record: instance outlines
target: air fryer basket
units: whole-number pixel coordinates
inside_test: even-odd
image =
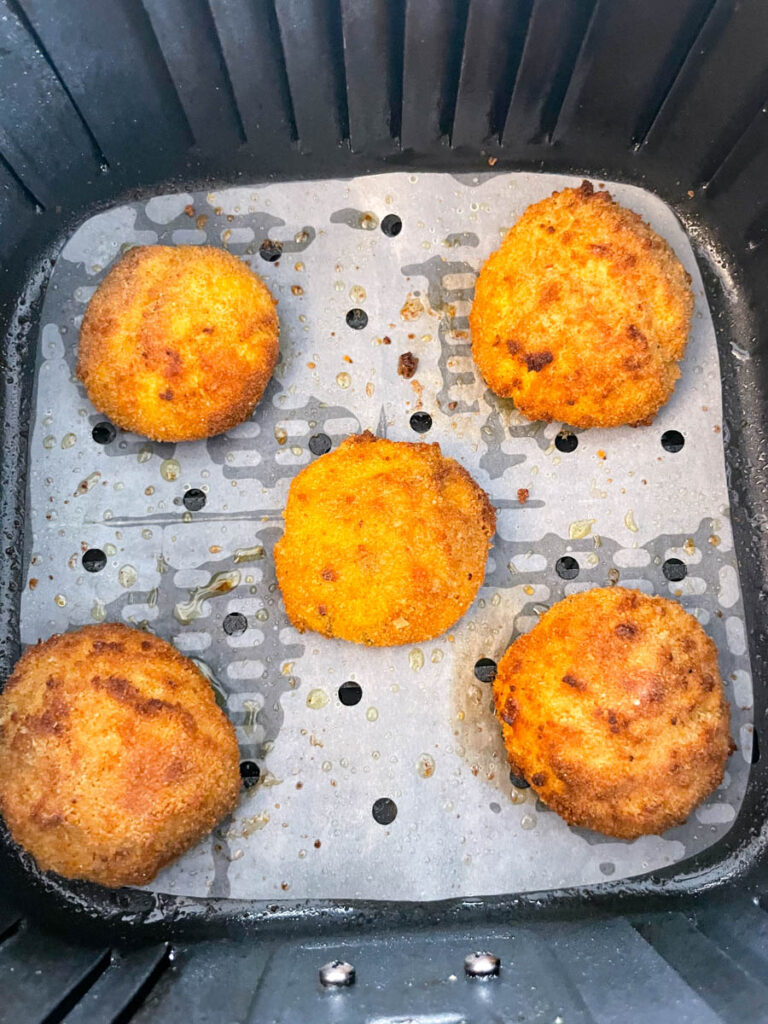
[[[767,834],[768,782],[758,743],[766,709],[766,579],[768,495],[764,484],[768,381],[762,339],[768,308],[765,291],[768,151],[763,105],[768,91],[768,9],[758,1],[704,0],[573,0],[317,0],[68,0],[66,7],[43,0],[1,0],[0,235],[4,445],[0,454],[0,493],[4,555],[0,562],[0,671],[5,676],[19,653],[19,605],[24,576],[24,521],[28,430],[41,298],[61,246],[77,225],[101,208],[160,193],[280,180],[336,178],[394,169],[464,172],[541,169],[637,184],[658,195],[674,209],[694,242],[717,332],[724,391],[724,428],[733,524],[746,611],[755,691],[755,752],[748,790],[736,823],[719,843],[681,865],[635,881],[574,890],[419,905],[331,901],[263,903],[175,898],[131,891],[112,892],[42,876],[4,838],[0,868],[22,902],[52,920],[116,937],[223,934],[264,929],[306,931],[447,922],[465,925],[595,910],[617,912],[671,905],[721,886],[757,892]]]

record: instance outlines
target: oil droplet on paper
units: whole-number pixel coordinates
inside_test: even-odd
[[[204,600],[228,593],[240,583],[241,575],[238,570],[218,572],[213,575],[207,584],[190,590],[188,601],[176,604],[174,611],[174,617],[181,623],[185,625],[202,616]]]
[[[629,530],[633,532],[638,532],[638,527],[634,517],[634,513],[632,509],[631,509],[626,512],[624,519],[625,527]]]
[[[73,446],[76,442],[76,435],[73,433],[68,433],[62,438],[61,445],[61,449],[67,449]]]
[[[177,480],[180,474],[180,463],[174,458],[163,460],[160,466],[160,472],[162,477],[169,482]]]
[[[259,560],[265,557],[265,548],[261,545],[253,545],[255,546],[236,549],[234,553],[234,563],[240,563],[249,562]]]
[[[324,707],[328,704],[330,699],[326,691],[320,688],[315,688],[310,691],[306,700],[306,705],[313,710],[318,710]]]
[[[370,722],[374,722],[378,720],[379,714],[378,710],[374,707],[369,707],[366,712],[366,719]]]
[[[414,671],[418,671],[424,666],[425,660],[423,652],[418,648],[411,650],[408,657],[410,668]]]
[[[569,527],[569,539],[583,539],[590,535],[595,519],[587,519],[572,522]]]
[[[137,582],[138,576],[136,569],[131,564],[126,564],[119,569],[118,574],[118,581],[124,588],[129,589]]]
[[[64,607],[67,603],[66,597],[60,594],[56,594],[54,598],[55,603],[60,607]]]
[[[97,622],[101,622],[105,620],[106,616],[106,608],[103,602],[97,599],[94,603],[91,609],[91,618]]]
[[[443,659],[444,655],[443,651],[439,648],[437,648],[432,652],[430,661],[434,664],[437,664]]]
[[[417,764],[417,770],[419,775],[423,778],[431,778],[435,771],[435,760],[428,754],[422,754],[419,758]]]
[[[336,377],[336,382],[339,387],[343,389],[349,388],[351,384],[351,377],[349,373],[345,372],[339,372]]]

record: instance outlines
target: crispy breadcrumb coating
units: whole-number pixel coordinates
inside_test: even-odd
[[[529,207],[484,265],[478,278],[470,319],[473,356],[486,382],[497,395],[512,398],[520,412],[531,420],[557,420],[581,428],[649,423],[672,394],[686,344],[693,308],[690,278],[669,245],[633,212],[615,203],[606,191],[595,191],[586,180],[580,188],[567,188]]]
[[[285,532],[275,548],[276,572],[289,617],[298,630],[308,629],[358,643],[381,646],[419,642],[441,635],[467,611],[483,580],[487,555],[495,528],[495,512],[486,495],[457,461],[443,457],[437,444],[407,443],[378,439],[369,432],[347,438],[337,450],[319,458],[292,480],[285,515]]]
[[[238,747],[233,727],[216,704],[211,686],[194,664],[160,638],[120,624],[100,624],[59,635],[25,651],[0,695],[0,811],[15,840],[33,855],[40,869],[112,887],[146,883],[165,865],[197,842],[235,807],[241,786]]]
[[[529,633],[519,637],[502,657],[494,685],[495,704],[513,770],[525,778],[541,798],[570,823],[623,839],[659,833],[684,822],[693,809],[722,782],[725,763],[733,747],[729,731],[729,707],[723,692],[716,647],[695,618],[673,601],[616,586],[577,593],[555,604]]]
[[[105,277],[87,307],[80,333],[77,371],[94,406],[121,427],[157,440],[180,441],[199,439],[223,432],[247,418],[261,397],[273,371],[278,356],[278,323],[275,302],[265,283],[238,258],[223,250],[204,246],[138,246],[130,249]]]

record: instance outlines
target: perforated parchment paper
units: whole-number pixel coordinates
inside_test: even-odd
[[[697,305],[682,377],[671,400],[650,428],[580,431],[575,451],[561,451],[555,443],[560,424],[529,423],[487,390],[472,363],[467,319],[477,269],[528,204],[578,180],[530,173],[469,176],[397,173],[344,181],[260,185],[210,193],[161,196],[94,216],[71,237],[54,269],[43,308],[33,430],[27,542],[30,567],[22,605],[24,642],[103,619],[144,625],[205,665],[237,730],[243,758],[259,764],[261,783],[244,792],[235,815],[153,881],[151,888],[169,893],[254,898],[358,898],[416,900],[543,889],[632,876],[679,861],[715,842],[731,827],[743,797],[751,755],[752,691],[741,596],[731,532],[722,440],[719,366],[711,318],[690,244],[669,208],[637,187],[608,185],[617,199],[640,214],[671,243],[693,279]],[[527,790],[512,785],[491,704],[491,687],[474,676],[478,658],[499,659],[512,638],[531,627],[543,609],[576,590],[608,582],[674,597],[699,618],[719,647],[736,746],[722,787],[680,828],[627,843],[569,827]],[[275,581],[272,555],[291,478],[315,457],[311,448],[366,428],[397,440],[432,440],[467,467],[498,509],[498,529],[482,589],[469,613],[448,634],[414,648],[369,649],[298,632],[289,625]],[[102,420],[74,378],[78,329],[89,296],[127,246],[154,243],[223,245],[261,274],[279,301],[282,354],[274,379],[250,419],[226,435],[198,443],[160,445],[120,431],[110,444],[95,443],[91,429]],[[358,705],[344,706],[336,692],[347,679],[359,682],[363,696]],[[82,553],[96,547],[108,556],[101,572],[84,572]],[[395,802],[397,817],[383,826],[371,811],[380,797]],[[578,562],[579,576],[564,581],[554,565],[566,553]],[[397,376],[398,357],[407,351],[419,359],[411,380]],[[206,492],[205,508],[189,513],[182,498],[190,487]],[[247,617],[247,631],[228,635],[222,624],[231,611]],[[282,243],[280,260],[268,263],[258,252],[265,238]],[[670,557],[686,564],[685,579],[668,582],[663,565]],[[431,430],[419,436],[409,422],[415,410],[431,414]],[[682,451],[667,452],[660,440],[671,429],[685,436]],[[392,237],[380,228],[389,213],[402,218],[402,231]],[[349,310],[365,310],[367,327],[349,327]]]

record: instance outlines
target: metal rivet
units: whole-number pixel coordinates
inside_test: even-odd
[[[355,968],[347,962],[338,960],[334,960],[321,967],[319,971],[319,979],[321,984],[326,987],[347,987],[353,985],[355,981]]]
[[[500,969],[500,962],[499,958],[488,952],[475,952],[470,954],[465,958],[464,965],[465,972],[467,976],[472,978],[489,979],[498,976]]]

